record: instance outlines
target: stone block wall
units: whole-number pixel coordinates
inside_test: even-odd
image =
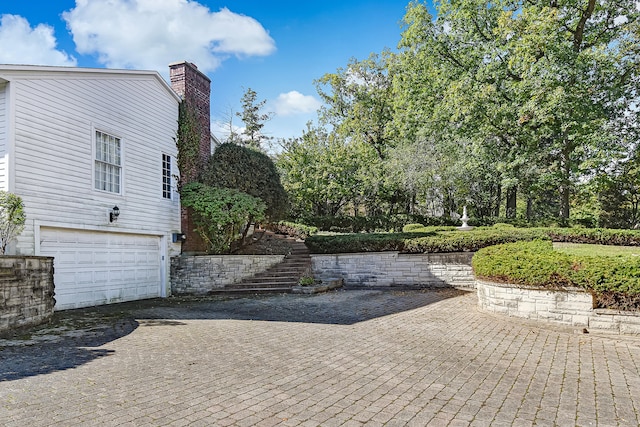
[[[593,296],[589,293],[581,289],[551,290],[546,289],[520,288],[514,285],[494,283],[477,279],[476,286],[479,306],[481,310],[504,315],[586,328],[594,330],[625,334],[640,334],[640,313],[612,310],[594,309]]]
[[[50,320],[53,315],[55,302],[54,295],[53,266],[53,258],[49,257],[9,256],[0,256],[0,332],[20,327],[36,325]]]
[[[321,279],[332,278],[342,278],[346,288],[389,287],[397,286],[406,287],[447,287],[451,286],[473,288],[475,283],[471,265],[472,253],[409,254],[403,254],[396,252],[376,252],[374,253],[339,254],[315,254],[311,256],[314,277]]]
[[[171,295],[204,295],[214,289],[219,289],[227,285],[240,282],[245,278],[249,278],[283,261],[285,255],[211,255],[207,256],[185,256],[171,257]]]

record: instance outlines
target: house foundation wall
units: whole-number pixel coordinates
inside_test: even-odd
[[[52,318],[55,306],[53,272],[53,257],[29,257],[0,256],[0,332],[22,327],[37,325],[48,321]]]

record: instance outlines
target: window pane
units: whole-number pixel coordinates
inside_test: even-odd
[[[116,193],[120,193],[121,166],[121,141],[117,137],[96,131],[96,153],[94,185],[96,189]]]

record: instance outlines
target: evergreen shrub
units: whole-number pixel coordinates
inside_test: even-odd
[[[484,248],[476,252],[472,261],[474,274],[479,278],[501,283],[508,283],[527,287],[556,288],[578,287],[590,291],[596,296],[596,307],[637,310],[640,294],[640,258],[632,255],[606,256],[576,256],[553,250],[552,242],[537,240],[530,242],[515,242]]]

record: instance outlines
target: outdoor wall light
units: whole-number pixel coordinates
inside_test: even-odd
[[[173,233],[172,236],[172,242],[175,243],[184,243],[186,240],[186,235],[182,233]]]
[[[109,216],[110,222],[116,222],[120,214],[120,209],[117,207],[119,206],[114,206],[111,210]]]

